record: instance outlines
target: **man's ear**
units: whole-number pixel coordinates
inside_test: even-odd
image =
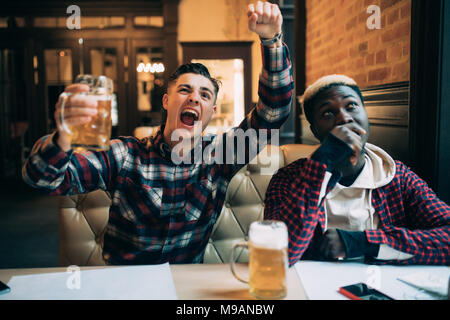
[[[217,111],[217,105],[214,105],[213,108],[213,112],[208,120],[208,125],[209,123],[214,117]]]
[[[168,100],[168,94],[166,94],[168,93],[164,94],[162,99],[163,107],[166,111],[167,110]]]

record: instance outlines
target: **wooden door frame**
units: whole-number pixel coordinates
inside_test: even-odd
[[[194,59],[242,59],[244,62],[244,92],[245,114],[249,113],[253,107],[252,98],[252,59],[251,50],[253,41],[238,41],[234,42],[181,42],[183,53],[183,63],[187,63]]]

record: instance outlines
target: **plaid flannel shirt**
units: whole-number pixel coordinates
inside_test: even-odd
[[[401,162],[396,161],[396,173],[393,179],[388,185],[373,190],[372,203],[380,218],[380,224],[377,230],[364,230],[368,242],[375,244],[385,244],[394,249],[411,254],[412,258],[404,260],[376,260],[367,256],[366,262],[377,264],[450,264],[450,207],[438,198],[425,182]],[[288,225],[289,235],[289,261],[291,265],[301,259],[310,259],[308,248],[314,248],[314,244],[318,239],[318,235],[325,233],[325,214],[323,205],[319,207],[319,197],[326,170],[326,165],[311,159],[300,159],[286,167],[279,170],[270,183],[266,194],[265,211],[265,218],[284,221]],[[327,187],[326,193],[330,192],[333,186],[332,182]]]
[[[111,141],[110,151],[78,153],[71,151],[65,153],[54,143],[54,134],[44,137],[37,141],[28,160],[23,169],[23,178],[27,183],[52,195],[67,195],[85,193],[98,189],[108,191],[112,199],[108,224],[104,239],[103,257],[110,264],[154,264],[167,262],[174,263],[202,263],[204,251],[214,225],[222,209],[228,184],[232,177],[246,163],[216,164],[200,163],[175,165],[171,160],[170,149],[163,139],[163,130],[159,130],[156,135],[141,140],[131,137],[121,137]],[[224,135],[231,136],[238,129],[278,129],[289,115],[293,96],[293,80],[288,48],[284,45],[278,48],[262,47],[263,68],[259,81],[259,100],[257,105],[240,125]],[[218,143],[215,136],[202,142],[204,147],[211,143]],[[246,157],[247,162],[252,160]]]

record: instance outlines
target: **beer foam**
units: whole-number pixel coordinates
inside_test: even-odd
[[[249,238],[252,244],[256,246],[260,246],[271,249],[280,249],[287,248],[288,244],[288,235],[286,226],[282,222],[276,221],[258,221],[252,223],[250,227],[249,234]]]

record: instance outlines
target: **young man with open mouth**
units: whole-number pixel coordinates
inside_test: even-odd
[[[171,77],[167,93],[163,98],[163,107],[167,113],[167,119],[155,135],[140,141],[132,137],[121,137],[111,142],[109,151],[77,153],[72,150],[69,137],[60,125],[60,102],[56,107],[55,117],[58,131],[37,141],[23,171],[24,181],[53,195],[66,195],[89,192],[98,189],[109,191],[112,199],[108,224],[104,238],[103,256],[108,264],[200,263],[214,225],[222,209],[228,184],[235,173],[244,165],[236,162],[226,163],[209,163],[173,164],[171,155],[179,140],[172,140],[172,135],[178,131],[183,131],[188,139],[192,138],[196,123],[201,123],[202,130],[208,125],[216,110],[216,99],[219,88],[216,80],[212,79],[207,69],[202,64],[189,64],[181,66]],[[282,16],[278,6],[267,2],[249,5],[247,10],[249,29],[260,36],[262,44],[263,68],[259,81],[259,100],[257,105],[240,125],[227,134],[249,129],[278,129],[288,117],[293,97],[293,84],[291,68],[287,47],[281,41]],[[82,97],[72,95],[67,101],[64,121],[69,125],[84,123],[96,114],[96,104]],[[66,92],[88,91],[86,86],[78,84],[66,87]]]

